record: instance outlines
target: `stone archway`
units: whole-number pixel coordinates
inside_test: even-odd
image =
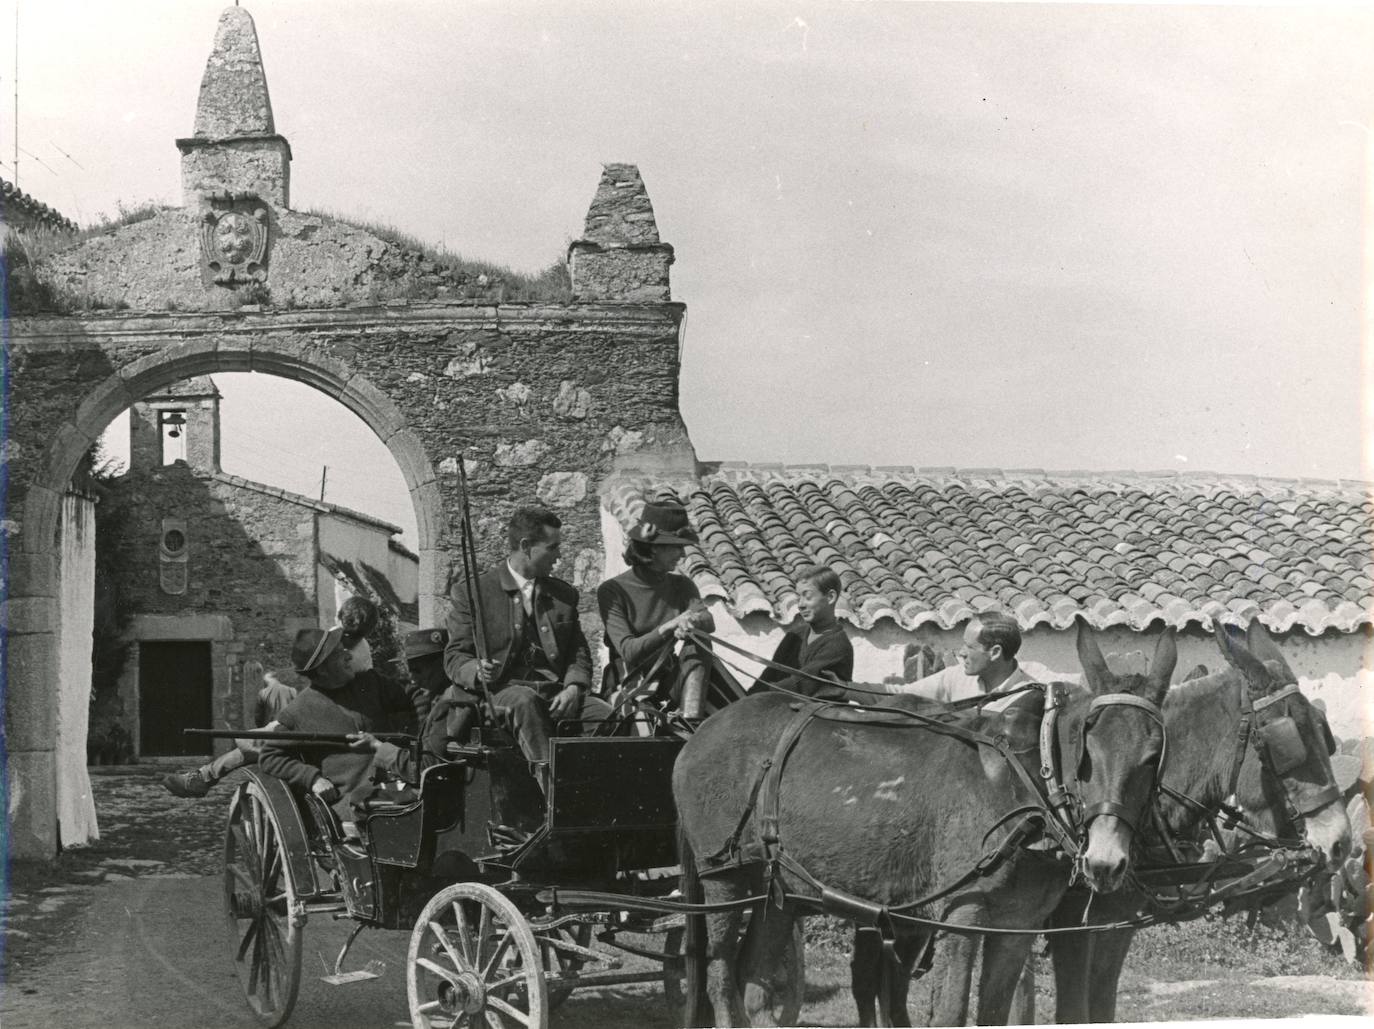
[[[57,681],[59,640],[64,614],[57,591],[57,533],[63,494],[79,463],[115,416],[149,393],[180,380],[209,373],[253,371],[284,377],[320,390],[350,409],[382,440],[400,468],[416,512],[420,554],[420,619],[430,625],[440,616],[436,605],[448,570],[440,568],[441,527],[447,523],[432,461],[396,404],[364,376],[338,358],[247,337],[209,345],[197,340],[172,345],[131,362],[95,384],[79,407],[53,429],[22,499],[18,550],[11,553],[7,612],[6,753],[8,774],[8,852],[13,857],[50,858],[57,846],[55,817],[58,776],[55,747],[59,691],[52,686]]]

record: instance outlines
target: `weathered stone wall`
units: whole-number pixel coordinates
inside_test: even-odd
[[[403,427],[419,441],[421,453],[397,453],[417,506],[422,551],[428,547],[432,579],[425,580],[426,554],[422,552],[421,604],[445,592],[458,518],[457,455],[465,455],[473,488],[472,507],[484,551],[491,560],[501,553],[503,524],[515,506],[539,500],[552,506],[566,520],[565,575],[593,588],[601,562],[597,495],[600,481],[618,460],[634,454],[692,466],[693,454],[678,412],[677,345],[680,305],[404,305],[342,311],[245,312],[219,315],[113,315],[99,319],[52,318],[15,320],[12,327],[9,533],[22,538],[22,501],[27,484],[43,472],[49,442],[73,451],[99,434],[108,418],[73,414],[72,398],[89,398],[88,412],[104,404],[114,412],[155,388],[156,365],[169,354],[183,355],[162,374],[166,379],[229,370],[281,371],[331,392],[369,421],[385,442]]]
[[[179,464],[128,473],[110,484],[111,500],[129,510],[128,534],[120,555],[120,604],[142,616],[175,616],[183,622],[204,614],[228,618],[233,635],[216,641],[215,673],[221,675],[231,663],[240,670],[216,691],[216,725],[242,725],[251,712],[242,710],[240,694],[226,687],[246,663],[256,662],[265,669],[290,665],[290,643],[298,627],[316,624],[315,511],[275,495],[242,488]],[[172,596],[160,589],[159,542],[164,518],[186,519],[188,570],[186,593]],[[138,715],[137,676],[133,674],[121,688],[125,710]]]

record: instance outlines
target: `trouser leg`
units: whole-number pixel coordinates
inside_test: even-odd
[[[515,737],[522,752],[529,761],[547,763],[549,755],[549,738],[554,733],[549,708],[549,703],[532,689],[521,685],[510,685],[501,690],[493,697],[493,704],[498,717]]]

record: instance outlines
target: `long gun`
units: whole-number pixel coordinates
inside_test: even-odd
[[[350,744],[350,734],[335,734],[274,730],[228,730],[184,729],[182,734],[219,739],[245,739],[271,741],[286,741],[309,745],[336,745],[347,748]],[[378,741],[410,744],[416,739],[413,735],[402,733],[370,733]]]
[[[464,458],[460,453],[457,458],[460,494],[460,549],[464,578],[464,589],[473,626],[474,644],[479,664],[479,671],[487,662],[489,653],[485,633],[485,622],[479,587],[476,580],[477,570],[477,557],[469,507],[469,491]],[[494,708],[488,683],[483,675],[479,674],[477,678],[481,685],[488,712],[493,712]]]

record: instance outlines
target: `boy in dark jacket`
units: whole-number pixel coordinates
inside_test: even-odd
[[[806,674],[789,674],[777,668],[766,668],[751,692],[764,692],[775,687],[818,699],[844,702],[852,698],[840,683],[851,682],[853,674],[853,647],[834,613],[842,587],[838,575],[829,567],[815,566],[803,570],[796,581],[802,624],[787,631],[772,657],[773,662]],[[816,681],[812,676],[836,680],[833,686]]]
[[[371,774],[376,767],[413,779],[409,752],[390,743],[377,740],[372,734],[386,729],[390,719],[414,717],[414,706],[398,683],[379,675],[354,675],[350,650],[341,644],[342,628],[327,629],[301,629],[292,647],[293,667],[311,683],[276,717],[281,730],[351,736],[350,748],[295,744],[289,741],[268,741],[259,759],[263,770],[301,789],[311,791],[333,806],[343,820],[352,820],[352,805],[372,791]]]

